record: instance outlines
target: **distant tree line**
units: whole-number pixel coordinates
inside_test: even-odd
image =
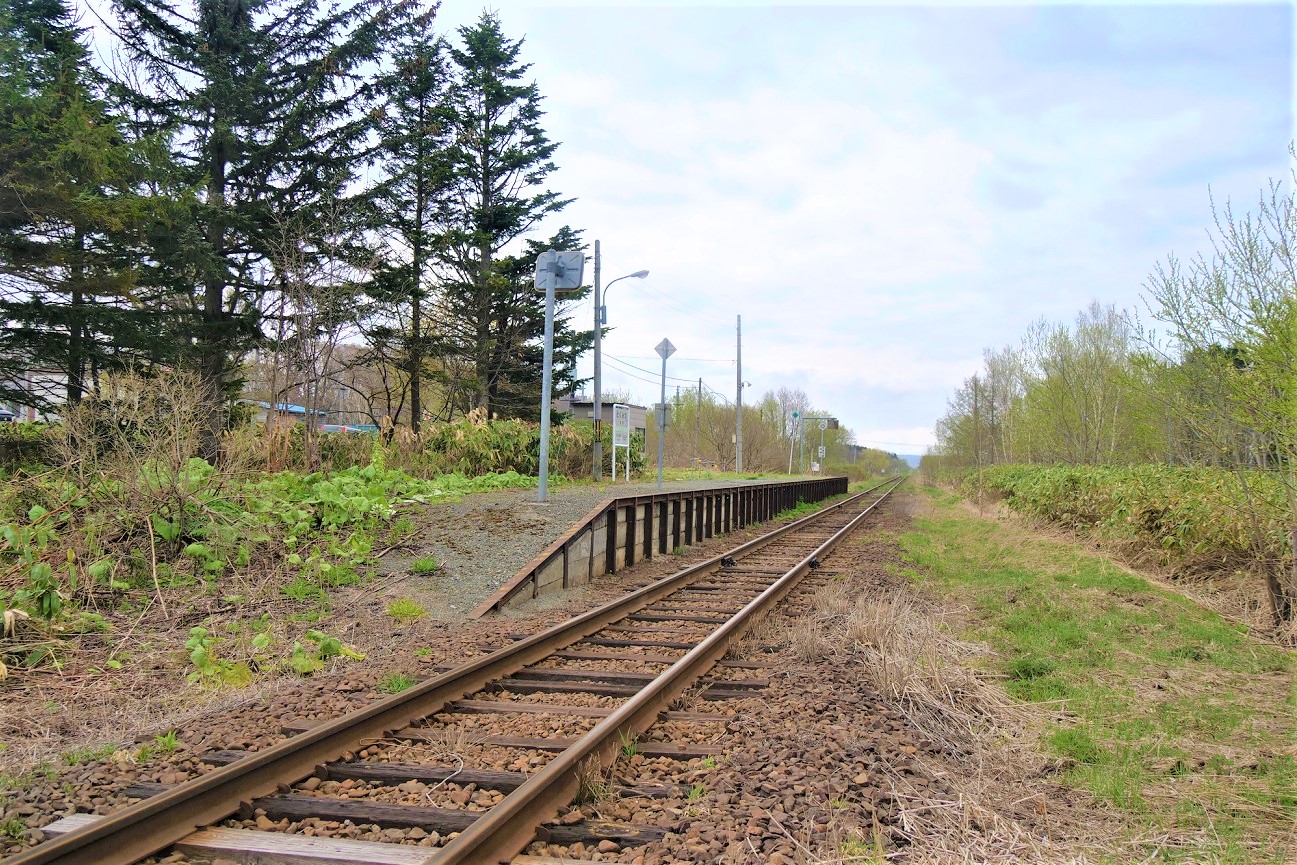
[[[1297,202],[1294,187],[1274,182],[1264,191],[1251,211],[1237,214],[1229,204],[1213,209],[1212,250],[1188,261],[1172,256],[1156,267],[1144,285],[1142,309],[1128,312],[1092,303],[1071,325],[1037,322],[1018,345],[985,352],[983,368],[958,388],[936,426],[937,446],[924,458],[927,468],[964,470],[1006,462],[1078,465],[1159,463],[1231,469],[1237,481],[1240,507],[1259,515],[1252,522],[1258,556],[1267,547],[1261,527],[1273,519],[1287,526],[1289,553],[1297,546]],[[1268,586],[1277,618],[1288,623],[1297,618],[1297,557],[1266,564]],[[1286,503],[1282,513],[1272,513],[1256,494],[1258,472],[1281,485]]]
[[[584,248],[580,232],[566,227],[544,241],[519,239],[570,203],[547,186],[556,146],[544,133],[541,94],[522,57],[523,42],[506,37],[498,16],[488,13],[449,37],[436,31],[433,4],[364,0],[334,6],[306,0],[116,0],[98,44],[115,43],[111,63],[92,63],[89,30],[80,26],[69,0],[0,0],[0,367],[0,401],[51,406],[97,396],[113,372],[182,368],[197,372],[205,407],[202,452],[216,460],[233,405],[251,375],[268,403],[296,397],[325,408],[348,393],[350,364],[383,384],[351,391],[416,429],[422,417],[449,419],[475,408],[510,418],[538,413],[543,308],[531,288],[532,260],[544,248]],[[576,358],[593,340],[560,319],[556,334],[556,390],[574,386]],[[58,383],[58,394],[31,387],[33,370]]]
[[[802,421],[807,417],[834,417],[834,411],[815,409],[808,395],[801,389],[783,387],[765,392],[757,401],[743,406],[743,469],[752,472],[811,472],[814,464],[818,464],[820,473],[852,475],[855,479],[906,470],[908,466],[895,454],[857,446],[854,432],[843,425],[823,431],[826,458],[817,457],[822,435],[817,421]],[[737,463],[736,409],[733,402],[707,388],[682,386],[668,401],[668,424],[664,447],[664,461],[671,466],[694,465],[722,470],[735,470]],[[657,428],[650,412],[647,446],[651,456],[656,454]]]

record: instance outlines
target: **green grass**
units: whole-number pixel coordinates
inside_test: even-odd
[[[0,835],[14,841],[21,841],[26,837],[27,831],[27,827],[25,822],[19,818],[12,817],[0,822]]]
[[[164,734],[159,734],[154,737],[154,748],[155,752],[164,755],[173,753],[179,746],[178,731],[172,730]]]
[[[414,677],[406,673],[398,672],[387,675],[382,679],[378,686],[380,690],[386,693],[393,694],[406,690],[416,684],[418,680]]]
[[[817,512],[834,503],[846,497],[846,494],[831,497],[817,502],[805,501],[800,501],[797,505],[776,514],[772,519],[779,520],[801,518]]]
[[[386,611],[388,615],[403,623],[414,622],[424,617],[428,613],[424,607],[411,599],[402,598],[393,601],[389,604]]]
[[[1163,853],[1164,861],[1195,861],[1280,862],[1287,851],[1281,840],[1297,819],[1297,767],[1294,760],[1297,654],[1248,636],[1247,629],[1073,544],[1049,540],[974,516],[946,492],[927,491],[934,510],[901,538],[910,577],[971,608],[966,636],[987,643],[998,652],[993,666],[1008,692],[1022,701],[1049,704],[1050,715],[1069,719],[1049,723],[1041,747],[1065,761],[1064,780],[1128,812],[1142,825],[1159,832],[1203,833],[1211,848]]]
[[[427,574],[435,572],[440,566],[436,559],[430,556],[424,556],[414,559],[410,566],[411,572],[417,574]]]
[[[696,468],[663,468],[663,481],[729,480],[757,480],[765,478],[776,479],[788,479],[788,475],[782,472],[758,473],[726,471],[720,471]]]
[[[74,766],[103,759],[112,755],[117,751],[117,746],[113,744],[107,744],[95,747],[88,746],[67,751],[62,754],[62,761],[69,766]]]

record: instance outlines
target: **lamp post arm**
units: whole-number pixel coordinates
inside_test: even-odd
[[[624,279],[633,277],[630,275],[626,275],[610,281],[602,290],[601,297],[596,299],[598,307],[600,311],[600,318],[601,324],[605,324],[604,317],[602,313],[604,302],[609,289],[616,283]]]

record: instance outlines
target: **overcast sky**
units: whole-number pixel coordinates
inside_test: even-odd
[[[647,267],[650,278],[620,282],[610,293],[606,354],[652,375],[605,363],[605,386],[629,389],[642,403],[656,400],[656,343],[668,336],[678,348],[667,374],[705,383],[734,399],[734,315],[743,315],[743,372],[751,398],[782,385],[804,388],[817,406],[835,411],[863,443],[905,453],[922,452],[953,388],[978,368],[983,347],[1016,343],[1035,318],[1069,320],[1093,299],[1135,307],[1143,280],[1159,258],[1204,247],[1210,194],[1250,202],[1269,177],[1286,177],[1292,128],[1293,20],[1288,5],[1009,5],[990,8],[718,4],[555,5],[514,0],[496,7],[508,35],[526,37],[525,56],[545,98],[546,128],[560,143],[552,188],[578,199],[560,219],[604,243],[604,280]],[[444,0],[440,18],[447,29],[478,17],[482,3]]]

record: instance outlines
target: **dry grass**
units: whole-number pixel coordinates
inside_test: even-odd
[[[1049,811],[1054,787],[1046,781],[1045,760],[1036,752],[1029,714],[971,668],[990,649],[954,638],[945,621],[959,612],[944,610],[906,590],[875,590],[855,596],[845,584],[829,584],[813,601],[814,614],[791,627],[786,635],[793,652],[802,659],[847,658],[909,723],[960,765],[954,773],[947,761],[914,755],[926,772],[914,776],[896,771],[889,779],[898,805],[897,826],[912,843],[903,851],[886,854],[867,828],[843,825],[813,849],[798,842],[803,861],[818,864],[855,862],[964,863],[1021,862],[1083,863],[1111,856],[1100,826],[1090,825],[1094,810],[1083,820]],[[952,794],[934,798],[931,788],[919,779],[923,775],[941,777],[951,786]],[[1129,861],[1130,850],[1121,850],[1121,861]]]
[[[766,616],[750,628],[746,633],[743,638],[735,642],[729,650],[730,656],[739,659],[751,659],[766,656],[765,647],[779,642],[781,635],[781,627]]]
[[[575,800],[577,804],[592,806],[596,808],[608,805],[618,799],[616,787],[612,780],[612,767],[604,768],[598,757],[591,757],[579,764],[577,769],[578,791]]]
[[[448,755],[460,755],[472,747],[483,744],[488,737],[484,734],[458,727],[443,726],[420,729],[420,744],[437,752]]]

